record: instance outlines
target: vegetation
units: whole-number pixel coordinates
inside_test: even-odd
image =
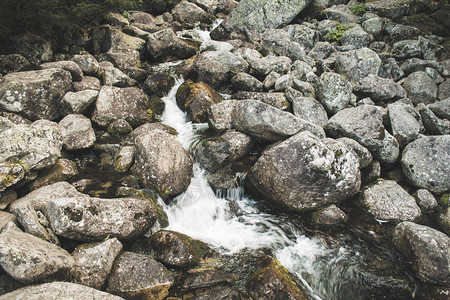
[[[429,14],[421,13],[419,14],[417,14],[409,16],[404,17],[407,22],[421,23],[425,23],[431,21],[431,18]]]
[[[342,24],[337,22],[336,22],[336,29],[334,30],[329,31],[326,35],[326,38],[330,41],[334,41],[338,42],[340,41],[342,36],[345,32],[346,31],[351,28],[355,26],[351,25]]]
[[[349,7],[350,10],[355,14],[359,16],[363,16],[366,13],[367,9],[365,5],[363,4],[357,4]]]

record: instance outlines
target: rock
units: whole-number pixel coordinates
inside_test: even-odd
[[[328,120],[327,114],[324,108],[318,101],[313,98],[303,97],[289,97],[288,93],[288,99],[292,102],[293,110],[294,115],[300,118],[323,127],[327,124]]]
[[[100,91],[101,88],[100,81],[98,78],[89,76],[84,76],[81,82],[73,82],[72,84],[73,86],[75,91],[77,92],[85,90],[93,90]]]
[[[151,236],[150,244],[155,254],[154,256],[156,260],[172,268],[180,268],[193,267],[199,264],[201,260],[209,248],[205,243],[193,239],[186,235],[173,231],[161,230]]]
[[[387,165],[393,165],[397,160],[400,154],[399,144],[395,138],[386,130],[384,132],[384,137],[382,141],[382,147],[374,151],[374,155],[376,159],[383,163]]]
[[[379,0],[377,1],[370,2],[366,5],[368,10],[373,12],[380,16],[395,20],[400,18],[403,16],[408,15],[411,9],[410,3],[413,1],[409,0],[392,0],[387,2],[385,1]]]
[[[122,298],[82,285],[66,282],[54,282],[24,287],[4,295],[0,296],[1,300],[13,299],[20,300],[29,300],[52,299],[71,299],[75,294],[78,300],[121,300]]]
[[[369,46],[370,38],[369,34],[363,30],[360,26],[354,26],[348,30],[344,32],[344,33],[341,37],[341,44],[344,45],[351,45],[358,49],[362,48],[367,47]]]
[[[81,69],[85,75],[89,75],[96,76],[99,69],[98,61],[95,58],[95,57],[90,54],[86,53],[87,54],[81,54],[75,55],[72,57],[72,61],[74,61]]]
[[[236,93],[232,97],[233,99],[244,100],[257,100],[270,105],[278,109],[282,110],[289,111],[291,107],[291,105],[284,94],[285,93],[269,92],[268,93],[262,92],[245,92],[241,91]]]
[[[118,172],[126,172],[132,165],[134,161],[135,152],[135,148],[132,146],[122,146],[118,154],[117,155],[114,165],[114,169]]]
[[[422,129],[421,118],[417,111],[412,107],[408,105],[400,103],[396,103],[390,104],[388,106],[389,117],[393,135],[399,143],[401,147],[405,147],[409,143],[417,138]]]
[[[55,62],[50,62],[39,65],[41,69],[47,69],[58,68],[63,69],[71,73],[71,74],[73,81],[81,81],[83,78],[83,73],[81,69],[75,62],[71,61],[59,61]]]
[[[385,78],[390,78],[396,81],[400,79],[405,75],[401,68],[398,65],[395,59],[391,57],[392,58],[385,58],[382,60],[382,64],[378,72],[378,76]]]
[[[385,27],[385,20],[376,16],[374,16],[362,22],[361,25],[365,32],[369,33],[370,34],[377,40],[378,40],[382,39],[384,27]]]
[[[450,190],[450,170],[446,167],[449,160],[450,153],[448,150],[450,146],[450,135],[444,135],[442,136],[430,136],[417,139],[406,146],[403,152],[401,161],[402,165],[402,170],[407,177],[415,186],[426,189],[435,193],[443,193]]]
[[[392,180],[383,180],[378,182],[364,191],[363,196],[362,203],[373,217],[378,220],[389,221],[417,221],[421,216],[421,211],[416,203],[414,198],[405,191],[402,187]]]
[[[269,256],[263,256],[258,262],[258,269],[247,279],[246,286],[247,290],[251,297],[255,299],[269,299],[273,300],[277,299],[302,300],[307,298],[291,278],[286,268],[280,265],[279,261]]]
[[[431,68],[440,71],[438,72],[442,72],[442,68],[438,62],[430,60],[426,60],[417,58],[411,58],[406,60],[401,64],[401,68],[403,72],[404,72],[408,75],[415,72],[420,71],[421,71],[425,72],[427,68]]]
[[[401,222],[395,229],[393,239],[393,243],[406,258],[412,262],[413,268],[418,279],[424,282],[442,285],[449,285],[450,277],[450,238],[443,233],[429,227],[409,222]]]
[[[206,12],[201,8],[194,3],[186,1],[182,1],[176,5],[172,10],[172,15],[175,21],[177,21],[183,25],[183,26],[192,27],[199,23],[207,23],[205,24],[211,23],[214,17]]]
[[[0,193],[0,210],[3,210],[7,208],[9,204],[16,200],[17,198],[17,193],[12,190],[7,190],[5,191]]]
[[[439,223],[441,227],[447,234],[448,235],[450,235],[450,208],[448,207],[440,214],[439,219]]]
[[[131,78],[120,70],[119,69],[112,66],[102,67],[101,65],[100,69],[99,74],[103,80],[103,84],[107,86],[125,87],[137,85],[137,82],[133,79]]]
[[[335,69],[350,81],[355,83],[364,78],[370,74],[377,75],[381,65],[381,60],[375,52],[367,48],[363,48],[356,50],[352,50],[345,52],[341,52],[336,55],[336,60]]]
[[[15,51],[14,52],[19,54],[26,58],[30,63],[32,65],[37,66],[44,62],[52,60],[53,56],[52,46],[50,42],[37,35],[31,33],[27,33],[14,38],[12,47]]]
[[[209,172],[214,172],[223,167],[225,163],[233,162],[241,158],[248,153],[253,144],[253,140],[248,136],[242,133],[231,130],[218,137],[201,140],[194,150],[194,154],[197,162],[199,162],[202,167]]]
[[[447,79],[439,85],[438,94],[438,98],[439,100],[443,100],[449,98],[450,96],[450,79]]]
[[[216,269],[212,269],[205,268],[201,269],[192,269],[187,272],[187,277],[184,281],[181,288],[185,291],[194,291],[199,289],[203,289],[219,285],[233,285],[235,281],[232,275],[223,271]],[[237,291],[231,291],[235,293]]]
[[[127,49],[111,49],[111,50],[106,53],[106,54],[109,59],[114,65],[115,67],[119,69],[123,72],[126,73],[129,68],[136,68],[140,65],[141,61],[140,60],[139,53],[137,50]]]
[[[308,54],[310,57],[317,61],[320,61],[325,59],[329,57],[333,51],[334,50],[332,45],[328,42],[317,42]]]
[[[174,196],[180,194],[186,190],[190,183],[193,172],[193,163],[191,157],[183,148],[180,142],[173,136],[161,130],[154,130],[145,134],[138,136],[135,141],[136,152],[135,157],[135,166],[136,172],[141,179],[145,187],[151,187],[156,188],[162,197]]]
[[[407,93],[408,98],[412,101],[414,105],[421,103],[427,104],[435,102],[437,97],[437,87],[433,80],[429,77],[427,73],[419,71],[410,74],[403,83],[403,86]]]
[[[419,189],[414,195],[415,198],[418,205],[421,209],[423,213],[427,213],[431,212],[436,209],[439,205],[437,201],[432,193],[425,189]]]
[[[0,165],[0,192],[2,192],[7,188],[17,183],[25,177],[26,168],[19,163],[1,162]]]
[[[77,247],[71,254],[74,259],[74,266],[71,272],[71,277],[73,282],[101,290],[112,269],[114,261],[121,251],[123,247],[120,241],[115,238],[103,242],[92,244],[83,244]]]
[[[352,92],[352,85],[340,75],[336,73],[330,72],[324,72],[320,77],[320,79],[316,87],[317,91],[318,100],[332,113],[336,113],[341,110],[348,107],[351,100]]]
[[[212,39],[225,39],[232,31],[242,29],[247,29],[251,31],[263,32],[267,29],[272,28],[280,28],[290,23],[311,1],[306,0],[284,1],[270,2],[258,0],[255,1],[246,0],[240,1],[236,7],[219,26],[211,34]]]
[[[96,90],[87,89],[77,92],[67,92],[61,101],[60,106],[60,110],[62,115],[66,116],[70,114],[81,114],[85,113],[90,106],[95,102],[98,96],[99,92]]]
[[[44,125],[30,125],[20,124],[0,133],[0,162],[9,161],[9,160],[16,161],[30,170],[37,170],[51,166],[55,163],[60,156],[60,152],[62,145],[62,143],[60,135],[56,127]]]
[[[128,35],[117,29],[109,26],[106,27],[106,32],[103,52],[108,52],[112,50],[135,50],[142,54],[145,52],[146,40]]]
[[[306,52],[309,52],[314,46],[319,39],[319,34],[317,30],[312,29],[305,25],[300,25],[297,24],[293,25],[289,25],[283,28],[293,37],[294,41],[298,42],[300,45],[304,47]]]
[[[4,109],[11,112],[17,112],[32,120],[41,119],[53,120],[59,117],[59,103],[64,94],[70,89],[72,79],[70,73],[61,69],[47,69],[43,70],[11,73],[5,75],[0,83],[0,108]]]
[[[143,87],[146,92],[151,95],[153,94],[159,96],[159,97],[163,97],[168,94],[168,93],[175,83],[175,78],[172,76],[168,74],[164,73],[153,73],[155,74],[150,74],[145,81]]]
[[[347,148],[351,151],[358,160],[359,162],[360,169],[364,168],[368,166],[372,163],[373,159],[372,155],[368,149],[364,147],[354,140],[350,138],[342,137],[344,138],[340,138],[336,140],[343,143],[344,143]]]
[[[228,130],[233,128],[232,115],[238,102],[240,102],[236,100],[226,100],[219,103],[210,106],[207,111],[208,117],[208,123],[211,128],[216,131],[220,132]]]
[[[376,75],[371,74],[361,80],[358,84],[354,86],[354,91],[360,93],[364,96],[368,96],[369,97],[376,102],[379,101],[384,101],[402,98],[406,97],[406,93],[402,86],[391,79],[383,78],[379,77]]]
[[[450,120],[450,97],[444,100],[435,102],[431,104],[426,105],[438,118]]]
[[[194,55],[198,51],[195,47],[189,44],[185,41],[177,37],[175,33],[170,29],[163,29],[148,36],[147,49],[150,54],[155,60],[159,61],[163,61],[170,57],[175,57],[181,59],[185,59],[190,57]]]
[[[249,60],[250,67],[252,71],[253,71],[258,75],[263,76],[267,76],[269,73],[274,72],[281,74],[285,74],[288,73],[291,67],[292,61],[289,57],[281,56],[268,55],[261,58],[253,59]]]
[[[252,76],[246,73],[241,72],[241,73],[236,74],[231,80],[232,85],[238,90],[247,91],[262,91],[263,89],[263,84],[259,80]]]
[[[299,132],[304,131],[309,131],[313,134],[321,138],[325,136],[323,129],[319,126],[297,117],[287,112],[284,112],[270,105],[254,100],[241,100],[236,104],[235,109],[232,115],[232,122],[235,129],[250,135],[255,138],[263,141],[272,142],[282,140]]]
[[[247,178],[250,186],[278,207],[289,210],[300,211],[312,210],[345,200],[359,191],[360,182],[359,162],[351,152],[341,143],[331,139],[320,139],[307,132],[302,132],[267,150],[263,154],[251,170]]]
[[[6,75],[7,73],[14,72],[22,71],[29,67],[30,67],[30,63],[26,58],[19,54],[8,54],[6,55],[0,55],[0,74],[2,75]]]
[[[63,143],[63,147],[67,150],[75,150],[86,149],[92,147],[96,141],[96,137],[90,119],[80,114],[70,114],[61,120],[58,124],[62,138]]]
[[[381,177],[381,165],[379,161],[374,160],[370,165],[365,168],[361,170],[361,174],[363,182],[365,183],[369,183],[374,181]]]
[[[357,23],[358,19],[358,16],[353,13],[347,6],[342,4],[338,4],[325,9],[323,12],[326,15],[327,19],[337,22],[345,24],[353,23]]]
[[[194,60],[192,68],[189,72],[189,76],[198,82],[199,81],[207,83],[216,89],[230,83],[232,77],[240,72],[247,72],[249,66],[247,62],[241,57],[225,51],[207,51],[202,53]]]
[[[137,254],[130,252],[122,252],[116,261],[113,271],[108,281],[107,287],[107,291],[114,294],[119,295],[125,298],[162,299],[169,294],[169,288],[174,284],[174,275],[162,265],[149,256],[141,254]]]
[[[141,125],[149,120],[147,109],[148,109],[147,97],[139,88],[135,87],[119,88],[117,87],[103,86],[98,96],[92,118],[94,122],[101,126],[106,127],[115,120],[124,119],[134,127]]]
[[[15,215],[12,214],[7,212],[1,211],[0,212],[0,233],[10,222],[16,225],[17,225],[17,220],[15,216]]]
[[[423,124],[427,132],[427,133],[432,134],[441,135],[450,134],[450,120],[442,120],[436,117],[436,115],[427,107],[422,103],[417,104],[417,108],[421,116]]]
[[[60,158],[51,168],[40,171],[38,178],[32,181],[28,187],[29,190],[34,190],[43,186],[49,185],[55,183],[59,181],[64,181],[78,174],[75,163],[69,160],[64,158]]]
[[[339,208],[335,205],[333,204],[329,206],[328,206],[317,211],[312,214],[313,222],[316,226],[333,226],[345,223],[348,221],[348,216]]]
[[[71,239],[85,241],[98,241],[103,239],[108,236],[115,237],[126,240],[134,238],[146,232],[156,221],[156,214],[155,209],[150,203],[143,199],[135,198],[102,199],[98,198],[82,197],[70,197],[68,198],[62,198],[50,199],[46,205],[47,216],[52,227],[56,234]]]
[[[37,237],[23,232],[13,223],[9,223],[3,230],[0,235],[0,266],[14,279],[24,283],[29,283],[60,278],[65,278],[74,264],[73,258],[64,250]]]
[[[118,28],[121,28],[127,25],[129,25],[129,23],[128,19],[123,16],[122,14],[118,13],[110,13],[107,17],[106,21],[111,25]]]
[[[225,51],[230,52],[235,49],[234,46],[227,42],[224,42],[211,40],[209,41],[203,42],[200,46],[199,52],[211,51]]]
[[[416,57],[420,58],[422,55],[422,51],[419,40],[403,40],[393,44],[391,51],[393,57],[397,59],[403,59]]]

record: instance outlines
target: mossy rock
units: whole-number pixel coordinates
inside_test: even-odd
[[[176,101],[179,108],[183,111],[185,111],[185,102],[188,97],[190,93],[191,88],[194,83],[192,80],[188,79],[180,85],[176,93]]]
[[[153,95],[149,97],[148,103],[150,107],[150,109],[153,113],[155,115],[162,115],[165,109],[165,102],[159,97],[155,95]]]

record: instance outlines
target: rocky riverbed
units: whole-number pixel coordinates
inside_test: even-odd
[[[90,28],[77,35],[68,35],[56,45],[30,33],[11,41],[11,53],[0,57],[0,299],[81,299],[448,299],[450,295],[450,101],[449,5],[447,1],[433,2],[406,0],[350,2],[344,0],[284,1],[242,0],[167,0],[162,12],[157,0],[153,11],[133,11],[110,15],[106,24]]]

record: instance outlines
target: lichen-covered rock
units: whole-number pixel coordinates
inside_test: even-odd
[[[419,41],[417,40],[403,40],[397,42],[393,44],[391,51],[392,55],[396,58],[399,59],[403,59],[416,57],[420,57],[422,54],[422,49]]]
[[[380,0],[376,1],[370,1],[367,5],[368,10],[373,12],[380,16],[395,20],[401,17],[406,15],[410,12],[411,8],[411,0],[391,0],[389,1]]]
[[[370,46],[369,45],[370,40],[370,36],[366,31],[365,32],[361,26],[355,26],[349,29],[350,30],[345,31],[341,38],[341,44],[344,45],[351,45],[358,49],[366,47]]]
[[[63,147],[68,150],[77,150],[89,148],[93,146],[96,140],[94,129],[92,127],[91,120],[88,118],[80,114],[70,114],[61,120],[58,124],[62,138],[63,143]]]
[[[362,204],[366,207],[370,214],[374,216],[377,220],[394,221],[417,221],[421,216],[421,211],[416,203],[414,198],[410,195],[399,185],[395,181],[389,180],[383,180],[378,182],[374,185],[366,189],[363,194]]]
[[[373,159],[372,155],[368,149],[364,147],[356,141],[355,140],[350,138],[343,137],[336,140],[343,143],[344,143],[349,150],[353,153],[358,160],[359,162],[360,169],[362,169],[370,165],[373,160]]]
[[[367,48],[361,48],[361,49],[344,52],[337,53],[336,60],[335,69],[350,81],[355,83],[364,78],[370,74],[377,75],[381,65],[381,60],[378,56],[374,51]]]
[[[81,69],[75,62],[71,61],[59,61],[55,62],[50,62],[39,65],[41,69],[47,69],[58,68],[63,69],[70,72],[72,76],[73,81],[81,81],[83,78],[83,73]]]
[[[66,282],[54,282],[24,287],[4,295],[0,296],[1,300],[13,299],[20,300],[30,300],[53,299],[68,299],[73,298],[75,294],[78,300],[123,300],[123,298],[116,296],[82,285]]]
[[[382,163],[389,165],[390,165],[394,164],[397,160],[400,154],[399,144],[395,138],[386,130],[385,130],[381,148],[377,149],[378,150],[373,151],[374,157]]]
[[[289,111],[291,107],[291,105],[284,94],[279,92],[249,92],[241,91],[234,94],[231,98],[241,100],[257,100],[270,105],[278,109],[282,110]]]
[[[156,260],[170,267],[180,268],[193,267],[199,264],[201,260],[209,248],[205,243],[193,239],[186,235],[174,231],[160,230],[151,237],[149,243],[155,254],[154,256]]]
[[[180,194],[186,190],[190,183],[193,172],[193,163],[190,156],[175,137],[166,132],[159,130],[154,130],[139,136],[135,139],[136,154],[135,155],[135,169],[145,187],[152,187],[158,190],[162,197],[174,196]]]
[[[235,107],[239,101],[235,100],[226,100],[219,103],[210,106],[207,111],[208,117],[208,121],[209,125],[213,130],[221,132],[233,128],[232,119],[232,115],[235,109]]]
[[[176,5],[172,10],[172,15],[175,21],[179,22],[184,26],[190,27],[195,25],[199,23],[209,23],[213,20],[213,16],[204,11],[201,7],[198,6],[194,3],[186,1],[182,1]]]
[[[60,105],[60,110],[62,115],[65,116],[71,114],[81,114],[85,113],[88,108],[95,102],[98,96],[99,92],[98,90],[86,89],[81,91],[75,92],[67,92],[62,99]]]
[[[427,106],[437,117],[442,119],[446,119],[450,120],[450,98],[447,98],[447,99],[439,101],[436,102],[428,105]]]
[[[151,95],[156,95],[160,97],[164,96],[168,93],[175,83],[175,78],[172,76],[168,74],[164,73],[157,73],[153,74],[150,74],[146,79],[144,83],[143,87],[146,92]]]
[[[60,158],[52,167],[41,171],[38,177],[29,184],[28,187],[29,190],[34,190],[43,186],[49,185],[55,183],[59,181],[64,181],[78,174],[75,163],[72,161],[64,158]]]
[[[323,127],[327,124],[328,120],[327,114],[324,108],[318,101],[313,98],[305,97],[291,97],[287,94],[288,99],[292,102],[293,110],[294,115],[305,120]]]
[[[198,51],[195,47],[189,44],[185,41],[181,39],[174,33],[172,29],[163,29],[148,36],[147,49],[151,56],[155,59],[159,61],[163,61],[169,57],[176,57],[180,59],[185,59],[190,57],[194,55]]]
[[[174,275],[161,264],[149,256],[130,252],[122,252],[116,261],[113,271],[108,281],[107,288],[108,292],[121,296],[128,299],[134,298],[151,299],[162,299],[169,294],[169,289],[174,283]]]
[[[420,138],[407,145],[403,151],[401,162],[403,171],[406,176],[412,183],[418,187],[423,188],[435,193],[442,193],[450,190],[450,170],[447,166],[450,159],[450,152],[447,150],[450,149],[450,135],[444,135],[442,136],[429,136]]]
[[[360,93],[364,96],[368,96],[374,101],[385,101],[394,99],[403,98],[406,96],[406,93],[402,86],[391,79],[381,78],[376,75],[370,74],[361,80],[358,84],[354,86],[354,90]]]
[[[342,224],[348,221],[348,216],[338,207],[334,204],[331,205],[314,212],[312,215],[313,223],[318,226],[332,226]]]
[[[424,128],[428,134],[443,135],[450,134],[450,120],[442,119],[438,118],[429,108],[422,103],[417,104],[417,108],[420,114]]]
[[[122,146],[118,154],[117,155],[114,165],[115,170],[118,172],[126,172],[132,165],[134,161],[135,149],[133,146]]]
[[[107,86],[103,86],[98,96],[93,114],[91,119],[100,126],[106,127],[115,120],[124,119],[134,127],[141,125],[149,120],[149,116],[147,110],[149,109],[146,96],[139,88],[135,87],[122,88]]]
[[[62,69],[47,69],[43,70],[10,73],[4,76],[0,84],[0,108],[7,111],[20,113],[32,120],[41,119],[53,120],[59,117],[59,102],[65,94],[71,88],[72,77],[69,72]]]
[[[427,104],[435,102],[437,97],[437,86],[433,81],[428,75],[428,74],[422,71],[418,71],[410,74],[403,83],[403,86],[407,93],[408,98],[412,101],[414,105],[421,103]]]
[[[399,143],[401,147],[405,147],[409,143],[416,139],[422,129],[421,118],[417,111],[412,107],[408,105],[400,103],[396,103],[390,104],[388,106],[389,117],[393,135]]]
[[[448,207],[440,214],[439,219],[439,223],[441,227],[447,234],[448,235],[450,235],[450,207]]]
[[[439,100],[443,100],[450,97],[450,79],[447,79],[439,85],[438,94],[438,98]]]
[[[262,91],[263,87],[263,84],[257,79],[251,75],[242,72],[237,74],[231,79],[231,82],[236,89],[244,91]]]
[[[193,291],[201,289],[206,289],[214,286],[223,285],[233,285],[235,281],[232,275],[223,271],[217,269],[207,268],[203,268],[199,269],[193,269],[188,271],[186,275],[187,275],[182,285],[182,291]],[[230,289],[231,295],[236,294],[236,291]],[[198,296],[193,299],[205,299],[201,297],[203,296]]]
[[[131,36],[113,27],[107,26],[106,28],[106,32],[104,44],[104,53],[113,50],[135,50],[142,54],[145,52],[146,41],[140,38]]]
[[[138,198],[127,198],[105,199],[86,197],[78,197],[60,198],[49,200],[46,205],[46,213],[51,226],[55,233],[66,238],[84,241],[98,241],[103,239],[108,236],[126,240],[136,237],[146,232],[156,221],[156,212],[154,207],[148,201]]]
[[[13,51],[25,57],[32,65],[37,66],[43,62],[51,61],[53,56],[53,52],[51,43],[39,36],[31,33],[24,33],[26,34],[19,35],[13,38],[12,48],[16,51]]]
[[[114,261],[121,251],[123,247],[120,241],[115,238],[103,242],[91,244],[83,244],[77,247],[71,254],[74,259],[74,266],[71,272],[71,278],[73,282],[101,290],[112,269]]]
[[[75,55],[72,57],[72,61],[74,61],[81,69],[85,75],[89,75],[96,76],[99,69],[99,65],[97,60],[91,54],[85,53],[86,54],[81,54]]]
[[[0,192],[2,192],[7,188],[17,183],[25,177],[25,171],[26,173],[25,167],[20,164],[21,163],[5,162],[0,162]]]
[[[109,59],[114,65],[116,67],[128,75],[127,72],[130,68],[137,68],[140,64],[140,60],[139,53],[137,50],[127,49],[110,49],[106,54]]]
[[[113,66],[103,66],[101,65],[99,73],[99,74],[103,80],[103,84],[107,86],[126,87],[137,85],[137,82],[126,74],[117,68]]]
[[[84,76],[82,80],[79,82],[73,82],[72,84],[75,91],[77,92],[85,90],[93,90],[100,91],[101,87],[100,81],[98,78],[90,76]]]
[[[250,69],[258,75],[263,76],[267,76],[269,73],[274,72],[281,74],[285,74],[289,72],[292,64],[292,60],[289,57],[283,56],[268,55],[260,58],[247,59],[250,65]]]
[[[8,54],[6,55],[0,55],[0,73],[1,75],[5,75],[8,73],[21,71],[30,66],[30,63],[26,58],[19,54]]]
[[[316,86],[318,99],[331,113],[335,113],[343,109],[348,107],[351,100],[352,94],[352,85],[339,74],[331,72],[324,72],[320,77],[320,79]]]
[[[248,184],[266,199],[283,209],[298,211],[312,210],[345,200],[358,192],[361,184],[358,159],[345,147],[344,144],[331,139],[320,139],[307,132],[302,132],[267,150],[252,168],[248,176]]]
[[[314,46],[319,39],[319,35],[318,31],[308,27],[308,26],[305,25],[294,24],[284,27],[284,28],[294,39],[297,42],[302,46],[304,47],[306,52],[309,52]]]
[[[442,285],[450,285],[450,238],[442,232],[429,227],[409,222],[401,222],[395,229],[393,239],[393,243],[404,256],[412,262],[413,269],[419,279],[424,282]]]
[[[9,223],[0,234],[0,265],[10,276],[17,280],[25,283],[29,283],[54,279],[58,279],[67,277],[69,272],[74,265],[74,261],[70,254],[61,248],[32,235],[22,232],[14,223]]]
[[[290,113],[282,111],[270,105],[254,100],[243,100],[238,102],[232,115],[232,120],[234,128],[239,131],[243,132],[257,139],[270,142],[282,140],[299,132],[304,131],[308,131],[321,138],[325,136],[323,129],[319,126],[297,117]]]

